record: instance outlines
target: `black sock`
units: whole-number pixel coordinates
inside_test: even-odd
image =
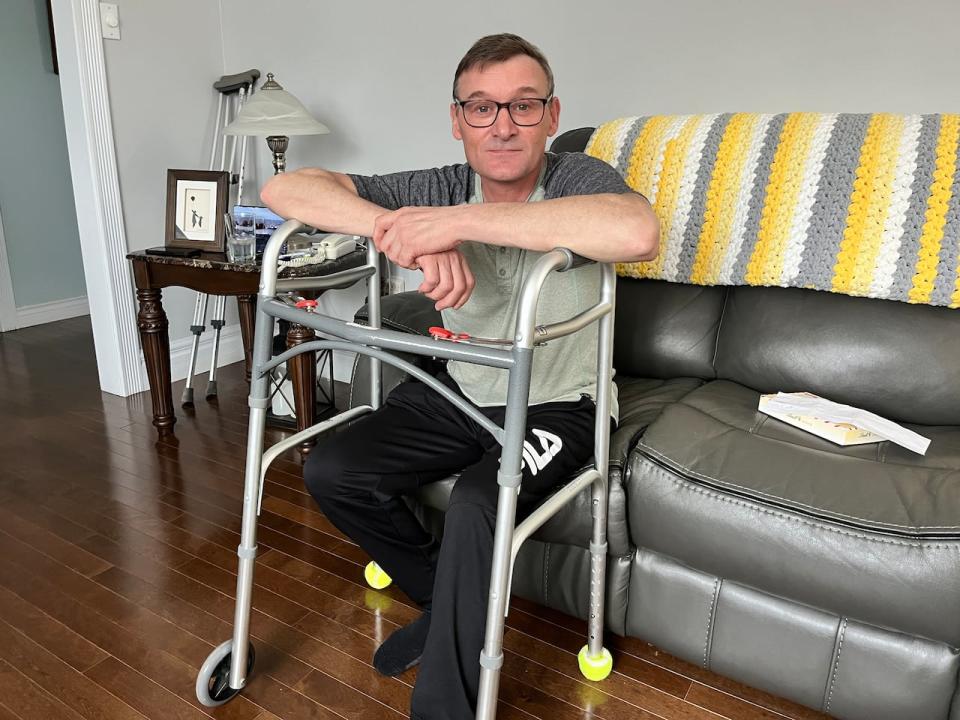
[[[426,639],[430,624],[431,615],[428,609],[416,620],[409,624],[394,631],[381,645],[375,653],[373,660],[374,667],[381,674],[387,676],[396,676],[419,663],[424,649]]]

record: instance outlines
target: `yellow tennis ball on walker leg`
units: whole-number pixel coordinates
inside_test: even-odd
[[[611,653],[606,648],[602,648],[601,653],[597,656],[590,656],[588,646],[585,645],[578,654],[578,665],[583,676],[589,680],[597,682],[602,680],[609,676],[612,670],[613,661]]]
[[[370,561],[366,566],[364,572],[364,576],[367,583],[373,588],[379,590],[386,588],[391,584],[392,580],[389,575],[380,568],[374,561]]]

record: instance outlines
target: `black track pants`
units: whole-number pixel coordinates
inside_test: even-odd
[[[413,381],[397,386],[383,407],[328,438],[309,454],[304,470],[306,486],[330,521],[363,548],[413,601],[432,610],[432,621],[412,700],[412,718],[466,720],[474,716],[491,565],[498,489],[500,447],[489,433],[426,385]],[[518,520],[533,510],[541,499],[590,458],[593,451],[594,402],[585,396],[580,401],[541,404],[528,409],[522,486],[518,501]],[[400,496],[461,471],[447,510],[442,545],[421,526]],[[481,408],[481,412],[502,427],[504,407]],[[444,383],[456,390],[453,381],[444,376]]]

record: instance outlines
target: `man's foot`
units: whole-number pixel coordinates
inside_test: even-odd
[[[373,660],[374,667],[381,674],[387,676],[396,676],[419,663],[423,652],[431,618],[430,612],[426,611],[415,621],[393,632],[381,645],[375,653]]]

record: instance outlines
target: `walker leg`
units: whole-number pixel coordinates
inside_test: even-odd
[[[250,411],[245,471],[243,512],[240,545],[238,549],[239,562],[233,640],[233,654],[230,675],[230,687],[242,689],[246,679],[246,657],[249,640],[249,627],[252,599],[254,563],[257,549],[256,540],[257,516],[266,416],[269,403],[268,375],[258,370],[271,357],[273,329],[273,318],[258,308],[253,350],[253,368],[249,401]]]
[[[503,662],[502,643],[510,580],[512,572],[511,553],[516,515],[518,489],[522,480],[521,461],[525,431],[533,349],[516,347],[514,353],[516,363],[510,374],[504,428],[504,442],[498,478],[499,490],[490,585],[488,598],[484,646],[480,656],[480,676],[476,716],[477,720],[494,720],[496,713],[500,672]]]
[[[610,303],[612,310],[599,321],[598,344],[598,379],[597,408],[595,422],[595,461],[599,476],[591,486],[592,500],[591,504],[593,525],[590,545],[591,561],[588,630],[588,641],[578,654],[578,662],[581,672],[588,680],[599,681],[605,679],[612,670],[612,655],[603,646],[605,592],[606,586],[606,568],[608,549],[606,533],[607,526],[610,414],[610,385],[612,378],[612,361],[615,291],[615,279],[612,267],[606,264],[602,269],[601,300]]]
[[[592,485],[593,538],[590,545],[591,555],[588,630],[588,641],[578,654],[578,664],[581,672],[588,680],[597,681],[605,679],[612,670],[612,655],[603,645],[605,588],[607,555],[606,524],[607,475],[603,472]]]
[[[270,357],[274,322],[272,317],[261,311],[258,304],[253,350],[252,374],[249,401],[250,411],[245,469],[241,537],[237,552],[239,558],[236,601],[233,636],[215,649],[204,664],[198,677],[196,689],[198,699],[203,705],[216,706],[227,701],[243,688],[253,664],[252,647],[249,640],[254,566],[257,549],[256,539],[257,517],[266,414],[269,405],[268,378],[260,369]],[[223,677],[228,662],[229,674]]]
[[[207,310],[208,295],[204,293],[198,293],[195,305],[193,322],[190,328],[193,335],[189,364],[184,391],[181,400],[181,406],[186,407],[192,407],[194,399],[192,383],[195,370],[200,338],[205,329],[205,322]]]

